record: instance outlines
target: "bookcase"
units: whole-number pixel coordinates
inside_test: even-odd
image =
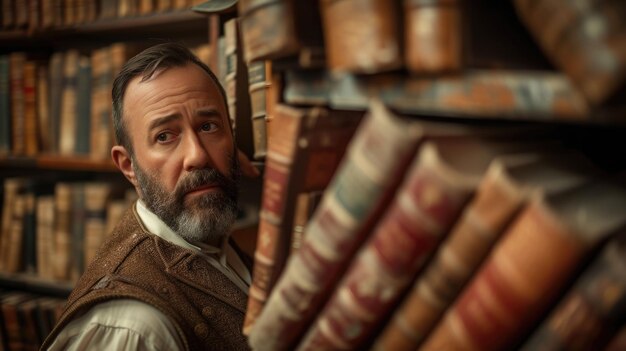
[[[254,350],[472,350],[618,348],[623,339],[623,302],[626,280],[613,274],[625,266],[624,259],[609,259],[623,254],[625,215],[624,171],[626,160],[617,151],[625,147],[626,29],[619,19],[626,15],[624,4],[614,1],[568,1],[356,0],[284,1],[238,0],[237,17],[244,62],[249,66],[265,62],[267,91],[265,110],[265,173],[253,278],[243,330]],[[615,301],[598,297],[614,291]]]
[[[208,64],[212,55],[209,40],[210,29],[208,17],[190,10],[198,1],[99,1],[93,0],[67,1],[38,0],[34,1],[2,0],[0,27],[0,187],[2,210],[0,241],[0,350],[37,349],[53,325],[76,280],[115,221],[136,197],[134,190],[112,163],[109,154],[113,139],[111,123],[111,87],[114,76],[126,60],[143,48],[166,41],[178,41],[189,47]],[[238,223],[238,228],[247,230],[254,222],[254,216]]]

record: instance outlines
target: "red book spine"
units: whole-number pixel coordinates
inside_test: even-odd
[[[299,350],[328,349],[357,349],[375,328],[410,282],[415,274],[457,217],[473,191],[472,187],[460,186],[439,169],[433,148],[425,145],[403,186],[398,192],[392,206],[355,262],[310,331],[300,346]]]
[[[424,344],[423,350],[461,349],[472,350],[501,350],[520,337],[554,299],[575,268],[585,252],[585,245],[540,201],[533,201],[517,219],[502,239],[496,246],[482,267]]]

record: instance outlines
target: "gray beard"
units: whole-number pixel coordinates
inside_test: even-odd
[[[228,235],[237,215],[237,204],[239,169],[238,162],[231,157],[231,164],[230,177],[225,176],[215,169],[207,168],[195,170],[179,180],[173,193],[166,191],[156,178],[144,172],[134,158],[132,164],[140,190],[142,199],[146,206],[176,233],[189,242],[198,242],[215,245],[221,244]],[[191,198],[185,203],[185,194],[190,190],[206,184],[216,184],[221,191],[212,192]]]

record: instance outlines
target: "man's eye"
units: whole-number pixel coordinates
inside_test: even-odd
[[[168,141],[170,136],[169,133],[165,133],[165,132],[163,133],[159,133],[156,138],[158,142],[164,142]]]
[[[207,122],[207,123],[202,124],[201,129],[203,131],[212,131],[217,128],[217,125],[215,123],[211,122]]]

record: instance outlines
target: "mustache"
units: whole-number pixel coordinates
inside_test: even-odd
[[[231,194],[236,189],[236,185],[234,181],[228,178],[214,168],[205,168],[196,170],[190,173],[178,183],[174,191],[174,198],[181,199],[189,192],[195,189],[209,184],[217,186],[227,194]]]

